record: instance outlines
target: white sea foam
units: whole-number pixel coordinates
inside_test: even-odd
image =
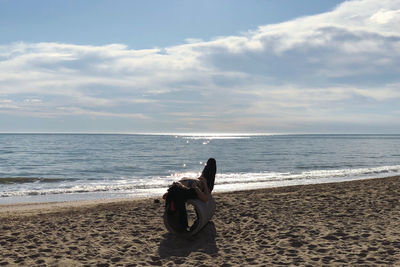
[[[343,169],[335,170],[320,170],[306,171],[297,173],[283,172],[237,173],[221,173],[217,174],[216,179],[215,191],[231,191],[262,188],[307,184],[345,181],[370,178],[380,178],[389,176],[400,175],[400,164],[393,166],[384,166],[372,168]],[[169,176],[159,176],[148,179],[127,179],[107,180],[73,181],[52,188],[50,183],[47,188],[39,187],[34,189],[21,187],[17,190],[13,190],[0,192],[0,197],[32,196],[64,194],[107,192],[115,193],[128,194],[134,196],[152,195],[165,191],[172,182],[178,180],[183,177],[198,177],[201,173],[191,172],[182,172],[178,173],[174,173]]]

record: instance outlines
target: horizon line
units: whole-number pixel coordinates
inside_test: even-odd
[[[308,133],[302,132],[294,133],[286,132],[278,133],[280,132],[272,133],[264,133],[260,132],[256,133],[236,132],[237,133],[227,132],[174,132],[113,132],[44,132],[11,132],[13,131],[5,132],[1,132],[0,130],[0,134],[62,134],[77,134],[87,135],[91,134],[96,135],[154,135],[187,136],[248,136],[263,136],[286,135],[399,135],[400,133]]]

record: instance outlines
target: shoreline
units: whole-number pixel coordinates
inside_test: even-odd
[[[201,232],[190,239],[181,239],[168,233],[162,222],[163,201],[154,201],[160,198],[132,199],[105,202],[73,203],[78,205],[53,206],[49,203],[45,203],[46,208],[16,209],[0,212],[0,265],[80,266],[100,264],[104,266],[190,265],[219,266],[243,265],[262,266],[285,265],[336,265],[391,266],[400,264],[400,176],[360,180],[346,182],[292,186],[212,194],[217,204],[217,210],[211,221]]]
[[[153,201],[157,199],[163,201],[161,197],[162,194],[157,195],[143,196],[143,195],[132,197],[118,197],[86,199],[61,200],[37,202],[13,202],[4,204],[0,203],[0,215],[5,212],[27,212],[37,210],[46,210],[50,212],[53,209],[77,208],[81,207],[112,203],[120,203],[144,200],[151,200]],[[255,189],[251,187],[248,189],[244,189],[221,191],[214,192],[213,195],[237,193],[255,192],[259,191],[270,190],[274,191],[286,188],[299,188],[303,187],[335,184],[350,183],[360,181],[364,181],[395,178],[400,176],[389,176],[387,177],[365,178],[348,180],[333,182],[332,181],[317,183],[311,183],[290,185],[271,187],[264,187]]]
[[[137,192],[111,191],[97,192],[75,193],[45,194],[2,197],[0,197],[0,213],[3,208],[7,206],[40,205],[48,203],[52,203],[63,206],[69,206],[65,203],[75,203],[77,206],[80,202],[85,203],[102,203],[113,202],[121,200],[149,199],[158,198],[166,192],[167,186],[164,188],[152,188],[145,190],[141,190]],[[380,175],[371,177],[342,177],[310,179],[292,179],[284,181],[252,182],[253,183],[216,184],[214,188],[214,193],[227,193],[234,192],[258,190],[274,188],[288,187],[308,185],[329,184],[356,181],[360,180],[381,179],[389,178],[395,176],[399,176],[396,174],[389,176],[384,176]]]

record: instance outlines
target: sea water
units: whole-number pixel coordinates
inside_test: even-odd
[[[215,191],[228,191],[307,184],[333,182],[400,175],[400,135],[258,135],[200,134],[196,135],[182,134],[0,134],[0,203],[58,201],[72,200],[158,196],[165,192],[169,184],[182,177],[197,177],[201,172],[208,158],[213,157],[217,162],[217,171]]]

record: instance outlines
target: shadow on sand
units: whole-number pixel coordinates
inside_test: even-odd
[[[165,239],[160,242],[159,251],[159,255],[163,258],[167,258],[173,256],[187,256],[193,252],[203,252],[209,254],[216,254],[218,251],[215,238],[216,238],[216,230],[215,226],[213,222],[209,222],[197,235],[193,236],[188,239],[181,238],[169,233],[164,235]]]

